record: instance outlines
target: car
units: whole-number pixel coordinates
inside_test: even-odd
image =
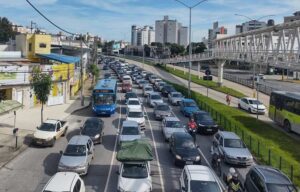
[[[155,85],[155,89],[158,91],[161,91],[162,87],[167,83],[163,82],[159,82]]]
[[[197,125],[197,132],[204,134],[205,133],[211,134],[215,134],[218,130],[218,126],[214,121],[210,115],[210,114],[204,111],[197,111],[193,113],[191,117],[194,119]]]
[[[122,78],[123,85],[124,84],[130,84],[131,85],[132,84],[132,80],[130,76],[128,75],[124,75]]]
[[[119,144],[120,144],[125,141],[132,141],[136,139],[141,139],[142,137],[141,129],[136,121],[123,121],[121,131],[120,129],[119,138]]]
[[[183,100],[182,99],[185,97],[179,92],[172,92],[168,94],[168,101],[173,105],[179,105],[179,102]]]
[[[169,139],[173,133],[178,132],[187,132],[186,127],[177,117],[164,117],[164,119],[162,121],[161,127],[163,135],[164,135],[165,141],[169,141]]]
[[[130,120],[135,121],[139,124],[140,127],[145,128],[145,119],[143,110],[140,108],[141,109],[135,108],[128,108],[126,118],[126,120]]]
[[[56,191],[71,192],[85,192],[85,186],[84,182],[77,173],[73,172],[57,172],[56,174],[52,176],[44,187],[42,191],[43,192],[52,192]]]
[[[253,165],[247,173],[244,185],[247,191],[252,192],[297,192],[297,190],[295,186],[287,176],[279,170],[268,166],[257,165]]]
[[[144,85],[149,84],[149,81],[142,79],[144,80],[140,80],[138,83],[138,87],[140,88],[143,88]]]
[[[225,162],[229,164],[237,165],[242,166],[249,166],[253,164],[253,157],[252,155],[246,146],[240,138],[234,132],[222,131],[218,131],[214,136],[213,140],[213,144],[218,150],[219,154],[223,157]]]
[[[172,154],[174,157],[174,165],[181,166],[192,164],[201,164],[201,158],[200,153],[194,142],[193,138],[189,133],[185,132],[174,132],[169,139],[169,150]]]
[[[145,75],[145,79],[149,80],[151,79],[149,79],[151,75],[152,75],[154,74],[149,72]]]
[[[221,185],[219,180],[210,168],[206,166],[200,165],[185,165],[183,169],[179,180],[180,182],[180,188],[182,192],[192,192],[196,191],[215,192],[223,192]]]
[[[126,103],[128,110],[129,108],[142,109],[142,105],[139,99],[137,98],[129,98]]]
[[[129,98],[138,98],[137,94],[134,92],[127,92],[124,97],[125,97],[125,104],[127,102]]]
[[[108,70],[109,69],[107,65],[104,65],[103,68],[103,70]]]
[[[255,79],[253,80],[255,81],[265,80],[265,78],[264,74],[256,74],[255,76],[251,76],[250,79],[251,80]]]
[[[132,84],[128,83],[123,81],[122,86],[122,92],[124,92],[124,93],[132,91]]]
[[[187,98],[183,99],[179,102],[180,108],[180,110],[184,116],[190,117],[193,113],[200,110],[196,103],[193,99],[185,99]]]
[[[147,71],[142,71],[141,74],[144,78],[145,78],[145,77],[147,73]]]
[[[138,81],[143,79],[144,78],[140,75],[138,75],[137,77],[136,75],[135,82],[137,85]]]
[[[151,75],[149,78],[150,83],[154,84],[156,79],[157,79],[159,78],[155,75]]]
[[[108,79],[111,78],[111,73],[105,73],[104,75],[104,79]]]
[[[162,98],[158,92],[153,92],[149,94],[148,94],[147,98],[147,102],[150,107],[154,107],[155,105],[155,103],[163,103],[163,99]]]
[[[81,128],[81,130],[80,134],[88,136],[93,140],[94,144],[98,143],[102,143],[102,141],[104,133],[103,131],[104,127],[104,121],[99,118],[93,117],[91,117],[86,120]]]
[[[165,84],[161,90],[162,95],[165,97],[167,97],[169,93],[174,92],[176,92],[176,89],[171,85],[166,84],[166,86]]]
[[[64,152],[60,150],[61,157],[58,164],[58,170],[59,172],[70,171],[78,173],[80,175],[85,175],[88,173],[88,169],[94,156],[94,146],[93,142],[89,136],[81,135],[76,135],[71,138]]]
[[[156,87],[158,83],[163,82],[163,80],[159,78],[158,78],[154,80],[154,86]]]
[[[266,108],[261,102],[254,98],[246,97],[239,99],[238,103],[238,107],[241,109],[243,109],[249,112],[249,113],[253,113],[264,114],[266,113]]]
[[[143,87],[143,94],[145,97],[149,95],[150,93],[154,92],[153,87],[149,85],[147,85]]]
[[[157,120],[161,120],[165,117],[171,116],[172,112],[172,111],[168,104],[164,103],[156,103],[154,107],[153,114],[154,114],[154,118]]]

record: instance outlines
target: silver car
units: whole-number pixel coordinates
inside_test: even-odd
[[[141,139],[142,136],[140,127],[136,121],[128,120],[123,122],[121,130],[119,134],[119,144],[120,144],[125,141],[132,141],[137,139]]]
[[[171,110],[171,109],[168,104],[164,103],[158,103],[154,106],[154,110],[153,113],[156,120],[162,120],[164,117],[171,116],[172,111]]]
[[[168,94],[168,101],[173,105],[178,105],[179,103],[184,97],[180,92],[172,92]]]
[[[80,175],[86,175],[88,171],[89,166],[94,156],[94,146],[93,142],[89,136],[79,135],[77,135],[72,137],[67,146],[65,151],[64,152],[60,152],[62,156],[61,157],[58,166],[58,171],[61,172],[67,172],[69,171],[78,173]]]
[[[159,93],[155,92],[153,92],[149,94],[148,93],[147,102],[150,107],[154,107],[155,105],[155,103],[163,103],[163,100]]]
[[[231,164],[244,166],[248,166],[253,164],[253,156],[243,142],[235,133],[231,132],[223,131],[219,131],[214,135],[213,144],[218,150],[218,151],[224,158],[225,162]]]
[[[165,140],[168,141],[172,134],[176,132],[186,132],[186,126],[176,117],[165,117],[162,121],[162,130]]]
[[[143,87],[143,94],[145,97],[149,95],[150,93],[154,92],[153,87],[149,85],[147,85]]]

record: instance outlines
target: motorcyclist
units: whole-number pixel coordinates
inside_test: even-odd
[[[190,121],[188,123],[188,127],[189,131],[192,136],[194,140],[194,143],[196,141],[196,137],[197,125],[195,121],[194,122],[194,118],[190,118]]]
[[[240,192],[244,191],[243,185],[242,184],[238,178],[238,174],[236,173],[234,173],[228,183],[228,192]]]
[[[215,143],[213,143],[213,145],[211,147],[212,163],[213,164],[211,165],[216,166],[217,162],[220,157],[220,155],[217,148]]]
[[[232,166],[229,170],[229,171],[226,177],[226,183],[229,184],[229,183],[232,178],[235,173],[236,175],[236,171]]]

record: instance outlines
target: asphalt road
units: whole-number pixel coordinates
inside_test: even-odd
[[[73,113],[66,119],[70,124],[67,136],[59,139],[53,148],[47,148],[31,146],[0,170],[0,192],[35,192],[40,191],[50,178],[50,177],[56,173],[57,167],[60,157],[59,151],[64,150],[71,137],[79,133],[79,128],[86,118],[95,116],[90,107]],[[83,176],[86,186],[87,192],[107,192],[116,191],[117,187],[118,177],[116,173],[119,163],[115,158],[117,149],[117,132],[122,122],[125,118],[126,107],[123,100],[124,93],[119,93],[118,110],[112,117],[103,117],[104,125],[104,133],[103,144],[95,145],[95,157],[92,162],[87,176]],[[145,136],[151,140],[154,151],[155,160],[151,162],[151,168],[154,175],[152,176],[153,192],[161,192],[179,191],[179,179],[182,168],[174,166],[174,159],[168,151],[169,147],[163,137],[161,130],[161,122],[154,120],[153,113],[153,109],[148,107],[145,102],[143,105],[146,113],[146,125]],[[211,159],[210,150],[212,142],[212,136],[207,136],[197,135],[197,143],[202,154],[202,161],[203,165],[208,165]],[[185,123],[189,120],[181,114],[178,107],[171,106],[173,111],[173,115],[176,116]],[[248,169],[249,168],[237,168],[243,179]],[[227,173],[229,166],[223,163],[222,168],[223,172]],[[144,100],[141,94],[141,90],[135,87],[134,91]]]

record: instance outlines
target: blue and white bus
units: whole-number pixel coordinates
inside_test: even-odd
[[[109,116],[115,113],[116,108],[117,92],[117,81],[114,79],[101,79],[103,80],[99,80],[93,90],[92,99],[92,107],[93,111],[99,115],[109,115]]]

